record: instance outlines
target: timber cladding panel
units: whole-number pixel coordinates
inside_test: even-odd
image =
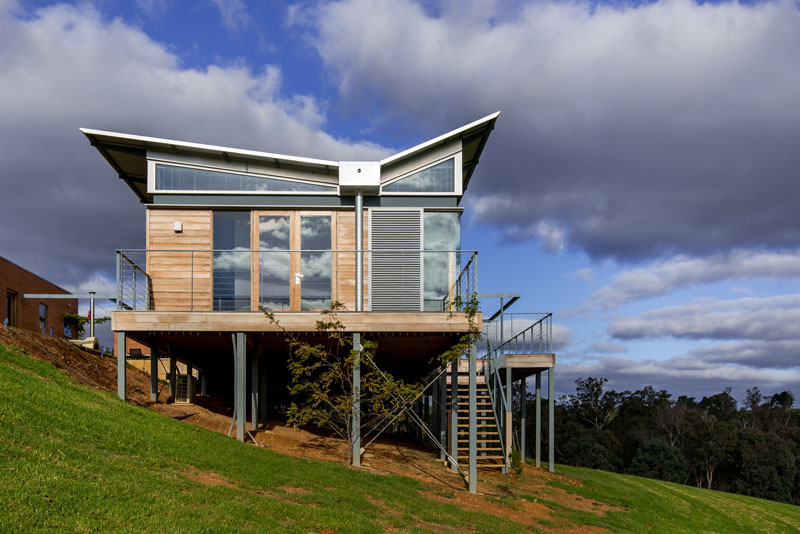
[[[355,254],[339,253],[336,262],[336,288],[335,299],[344,304],[347,310],[354,311],[356,302],[356,261]],[[338,250],[356,250],[355,212],[343,211],[338,213],[336,242]],[[364,253],[363,258],[363,277],[364,281],[363,294],[363,310],[368,309],[369,253]],[[368,242],[369,214],[368,210],[364,210],[363,219],[363,248],[366,249]]]
[[[212,270],[213,226],[212,211],[207,209],[152,209],[147,209],[147,272],[151,275],[152,289],[152,297],[155,309],[207,311],[212,309]],[[182,232],[176,232],[173,225],[177,222],[182,223]]]
[[[15,264],[5,259],[0,256],[0,324],[6,319],[9,311],[13,315],[9,319],[10,324],[30,331],[41,332],[39,316],[39,304],[46,305],[45,322],[45,331],[48,335],[52,327],[54,337],[64,337],[63,313],[78,313],[78,301],[70,299],[29,299],[23,298],[23,294],[64,294],[68,292],[54,284]]]

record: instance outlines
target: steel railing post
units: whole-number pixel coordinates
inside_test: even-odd
[[[121,309],[121,285],[122,281],[121,276],[121,252],[117,249],[116,258],[116,272],[117,300],[116,304],[118,310]]]

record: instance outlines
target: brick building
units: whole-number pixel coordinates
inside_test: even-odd
[[[78,301],[70,299],[29,299],[23,298],[23,294],[68,294],[66,290],[5,259],[0,256],[0,296],[3,300],[0,312],[0,322],[8,321],[8,325],[49,335],[52,328],[52,336],[74,338],[76,333],[64,327],[63,313],[78,313]]]

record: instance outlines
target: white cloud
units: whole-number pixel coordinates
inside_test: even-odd
[[[254,70],[241,65],[209,66],[203,69],[184,68],[178,55],[120,19],[106,20],[89,5],[56,5],[16,17],[13,3],[0,10],[0,183],[4,200],[0,214],[0,242],[8,259],[35,270],[56,283],[77,285],[99,272],[113,272],[115,248],[143,248],[144,209],[78,130],[79,126],[275,152],[333,159],[381,159],[388,151],[373,144],[336,139],[323,131],[325,109],[311,96],[282,94],[280,69],[272,65]],[[33,204],[47,210],[31,211]]]
[[[116,282],[99,273],[96,273],[76,284],[69,284],[63,287],[73,294],[87,294],[94,291],[97,295],[106,295],[104,296],[116,295]]]
[[[738,248],[800,246],[800,210],[795,209],[800,183],[793,179],[800,162],[795,140],[800,126],[800,11],[795,1],[785,0],[747,5],[735,2],[699,4],[688,0],[605,5],[594,2],[529,1],[513,8],[504,2],[472,3],[460,9],[452,2],[418,4],[407,0],[347,0],[291,11],[290,22],[306,26],[346,106],[373,118],[376,127],[407,128],[427,137],[499,109],[503,111],[470,188],[477,216],[503,227],[509,238],[541,240],[547,249],[578,246],[594,257],[637,259],[677,252],[699,255]]]
[[[233,31],[241,29],[249,24],[250,20],[246,5],[240,0],[210,0],[220,12],[222,18],[223,26],[230,31]]]
[[[677,289],[715,282],[728,279],[781,278],[800,278],[800,255],[797,251],[787,252],[771,252],[747,250],[735,250],[727,254],[717,254],[705,258],[675,257],[648,267],[628,270],[615,275],[609,284],[598,289],[590,295],[580,311],[616,308],[623,304],[647,298],[666,295]]]
[[[770,297],[727,300],[711,299],[697,299],[687,304],[667,307],[646,312],[638,316],[621,318],[612,321],[609,326],[610,335],[618,339],[639,339],[669,337],[692,339],[767,340],[791,340],[800,341],[800,293]]]

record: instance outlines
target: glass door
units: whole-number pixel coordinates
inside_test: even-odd
[[[330,309],[332,300],[332,255],[330,251],[332,242],[331,215],[301,215],[299,218],[301,250],[299,283],[300,289],[300,311]]]
[[[333,214],[310,212],[269,212],[263,211],[255,214],[258,231],[255,237],[258,251],[256,295],[258,304],[271,311],[307,311],[327,309],[331,307],[333,283],[333,259],[331,251],[333,243]]]
[[[287,311],[291,309],[291,282],[290,253],[290,219],[290,215],[258,215],[258,222],[258,302],[260,306],[273,311]]]

